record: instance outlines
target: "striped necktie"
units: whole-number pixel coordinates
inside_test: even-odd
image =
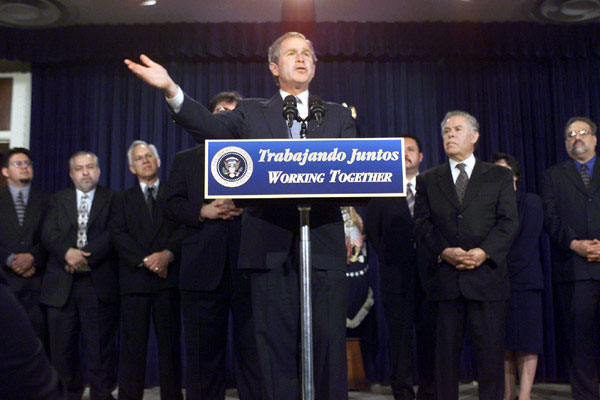
[[[23,226],[24,217],[25,215],[26,205],[24,201],[23,192],[19,190],[15,203],[15,207],[18,220],[19,224]]]
[[[407,194],[406,198],[409,209],[411,216],[414,216],[414,212],[415,196],[412,186],[413,186],[411,182],[407,182]]]
[[[589,174],[587,165],[586,164],[582,164],[580,168],[580,174],[582,178],[584,184],[587,189],[589,189],[591,184],[591,178]]]

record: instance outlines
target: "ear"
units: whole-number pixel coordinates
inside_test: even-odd
[[[157,165],[159,169],[161,165],[161,162],[160,158],[157,158]]]
[[[423,160],[423,156],[424,157],[422,152],[420,152],[419,155],[419,162],[420,164]]]
[[[273,62],[270,62],[269,64],[269,68],[272,74],[277,77],[279,76],[279,69],[277,64]]]
[[[7,178],[8,178],[9,174],[8,176],[8,169],[4,167],[2,167],[2,175]]]
[[[129,167],[130,172],[135,175],[136,175],[136,172],[133,166],[130,164]]]
[[[472,134],[471,143],[475,144],[478,140],[479,136],[479,132],[477,131],[473,131]]]

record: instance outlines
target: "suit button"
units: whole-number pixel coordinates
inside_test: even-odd
[[[24,245],[24,241],[20,241],[20,244],[23,245]]]
[[[591,202],[594,200],[592,198],[588,198],[588,202],[592,203]]]
[[[463,218],[463,217],[460,213],[458,216],[459,221],[460,220],[464,219]]]
[[[458,234],[454,236],[456,237],[454,238],[459,239],[459,235]]]

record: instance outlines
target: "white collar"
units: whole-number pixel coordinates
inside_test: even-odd
[[[460,163],[464,163],[465,165],[465,170],[470,179],[470,177],[472,172],[474,168],[476,162],[476,158],[475,158],[473,153],[471,153],[471,155],[464,160],[462,161],[456,161],[452,159],[449,159],[449,162],[450,168],[453,174],[455,173],[456,165]],[[456,172],[457,176],[459,172]]]

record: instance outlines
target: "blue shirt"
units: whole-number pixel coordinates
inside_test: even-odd
[[[587,166],[589,177],[592,178],[594,167],[595,162],[596,158],[596,155],[594,155],[589,161],[584,164]],[[578,160],[573,160],[578,171],[580,171],[581,167],[583,164],[577,161]]]

